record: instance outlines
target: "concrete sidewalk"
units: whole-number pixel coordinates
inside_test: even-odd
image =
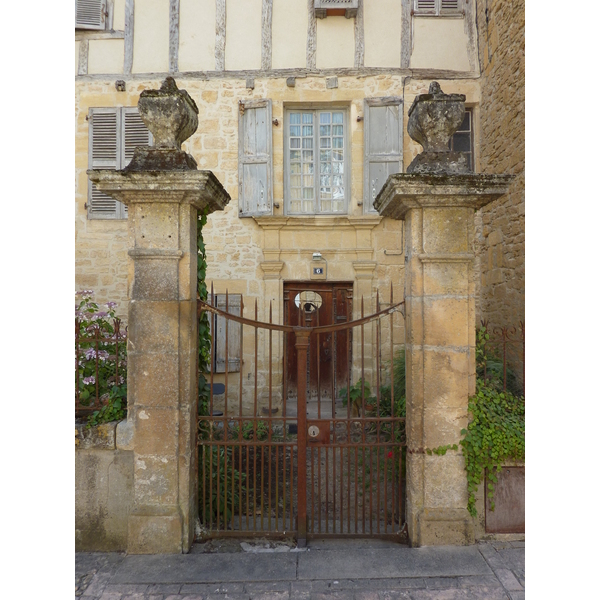
[[[468,547],[434,547],[414,549],[380,540],[334,540],[309,542],[308,549],[298,550],[291,544],[226,540],[195,545],[191,554],[139,556],[103,553],[77,553],[76,558],[76,597],[86,600],[381,600],[515,600],[524,598],[524,542],[490,542]]]

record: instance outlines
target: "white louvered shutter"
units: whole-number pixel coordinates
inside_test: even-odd
[[[223,374],[226,370],[226,355],[227,353],[229,363],[227,369],[228,372],[240,372],[240,359],[241,325],[235,322],[216,315],[215,360],[215,368],[214,372]],[[216,294],[216,306],[220,309],[236,316],[240,316],[241,308],[241,294],[229,294],[227,299],[225,294]]]
[[[91,108],[89,114],[89,169],[117,169],[119,164],[119,143],[120,119],[119,108]],[[93,183],[88,182],[88,219],[114,219],[119,218],[117,201],[109,196],[99,191]]]
[[[239,113],[239,161],[238,165],[239,185],[238,205],[240,217],[268,215],[273,213],[272,164],[272,117],[271,100],[266,99],[247,102]]]
[[[364,213],[375,213],[373,202],[390,174],[401,172],[403,166],[402,117],[402,101],[400,97],[365,98],[364,123],[365,138],[364,145],[365,152],[364,163]]]
[[[414,9],[415,13],[422,14],[436,14],[436,1],[440,0],[415,0]]]
[[[75,27],[79,29],[85,29],[104,30],[106,27],[106,19],[107,13],[106,0],[76,0],[75,7],[76,14],[75,19]]]

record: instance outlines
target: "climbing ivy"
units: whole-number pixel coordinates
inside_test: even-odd
[[[493,511],[495,506],[493,496],[498,473],[504,460],[525,460],[525,404],[524,397],[515,395],[509,391],[503,391],[497,376],[486,379],[477,376],[476,394],[469,399],[468,408],[471,418],[467,428],[460,431],[464,438],[460,441],[465,459],[465,467],[467,474],[469,495],[467,508],[472,516],[476,517],[475,494],[487,468],[488,474],[488,496]],[[476,357],[479,374],[482,361],[491,359],[484,350],[485,342],[490,338],[483,326],[477,333],[477,348]]]
[[[206,376],[209,372],[211,361],[210,353],[211,349],[211,339],[209,321],[209,313],[203,312],[198,323],[198,343],[199,365],[198,390],[199,415],[208,416],[209,384]],[[208,291],[206,283],[207,262],[206,259],[206,250],[202,231],[207,222],[207,211],[198,216],[197,231],[198,260],[197,273],[197,289],[199,300],[206,301],[208,297]]]

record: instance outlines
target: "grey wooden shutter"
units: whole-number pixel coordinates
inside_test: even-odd
[[[117,169],[119,165],[119,146],[120,114],[118,108],[92,108],[89,112],[89,169]],[[116,200],[98,190],[94,184],[88,181],[88,219],[115,219],[121,217],[118,209]]]
[[[267,215],[272,214],[273,206],[272,167],[272,116],[271,99],[246,101],[239,109],[239,135],[238,146],[239,162],[238,166],[239,184],[238,204],[240,217]]]
[[[107,13],[106,0],[76,0],[75,7],[76,14],[75,19],[75,27],[79,29],[85,29],[104,30],[106,27],[106,19]]]
[[[137,107],[125,107],[121,109],[122,113],[121,125],[122,131],[120,149],[120,159],[119,168],[123,169],[131,162],[135,148],[139,146],[148,146],[152,145],[152,136],[140,116]],[[122,210],[123,217],[127,217],[127,206],[118,202]]]
[[[440,0],[440,9],[439,14],[455,14],[460,13],[461,9],[461,4],[460,0]]]
[[[422,14],[436,14],[436,0],[415,0],[415,3],[414,7],[415,13]]]
[[[215,327],[215,368],[214,372],[223,374],[226,370],[226,352],[228,357],[229,363],[227,368],[228,372],[240,372],[240,349],[241,335],[240,337],[241,324],[235,322],[224,318],[217,315]],[[240,317],[241,299],[241,294],[228,294],[228,307],[225,294],[215,294],[216,305],[219,309]]]
[[[364,212],[376,212],[373,207],[373,202],[390,174],[401,172],[403,167],[402,106],[402,99],[398,97],[365,98],[364,125]]]

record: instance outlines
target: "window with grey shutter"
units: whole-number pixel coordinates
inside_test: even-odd
[[[120,113],[118,108],[92,108],[89,112],[89,169],[118,169],[119,161],[119,151]],[[113,219],[122,218],[121,204],[111,197],[98,190],[95,185],[88,180],[88,219]]]
[[[239,108],[239,193],[238,197],[239,217],[245,217],[267,215],[272,214],[273,203],[272,170],[272,114],[271,101],[267,99],[242,102]]]
[[[454,16],[463,14],[462,0],[414,0],[414,15],[421,15],[446,16],[444,15]]]
[[[224,373],[226,370],[226,355],[228,358],[227,372],[240,372],[240,364],[241,324],[235,322],[224,318],[215,314],[214,333],[215,373]],[[237,316],[241,316],[241,294],[229,294],[228,297],[224,294],[215,294],[215,304],[217,308]]]
[[[107,7],[107,0],[76,0],[75,5],[75,25],[76,29],[85,29],[102,30],[106,29]]]
[[[152,145],[152,137],[139,115],[137,107],[125,107],[121,108],[91,108],[89,112],[89,169],[123,169],[131,160],[135,147]],[[126,206],[98,190],[94,184],[88,181],[88,219],[123,219],[127,217],[127,210]]]
[[[390,174],[401,172],[403,168],[403,138],[402,115],[402,99],[398,97],[365,98],[364,123],[364,197],[363,209],[365,213],[376,213],[373,204],[374,200]]]

